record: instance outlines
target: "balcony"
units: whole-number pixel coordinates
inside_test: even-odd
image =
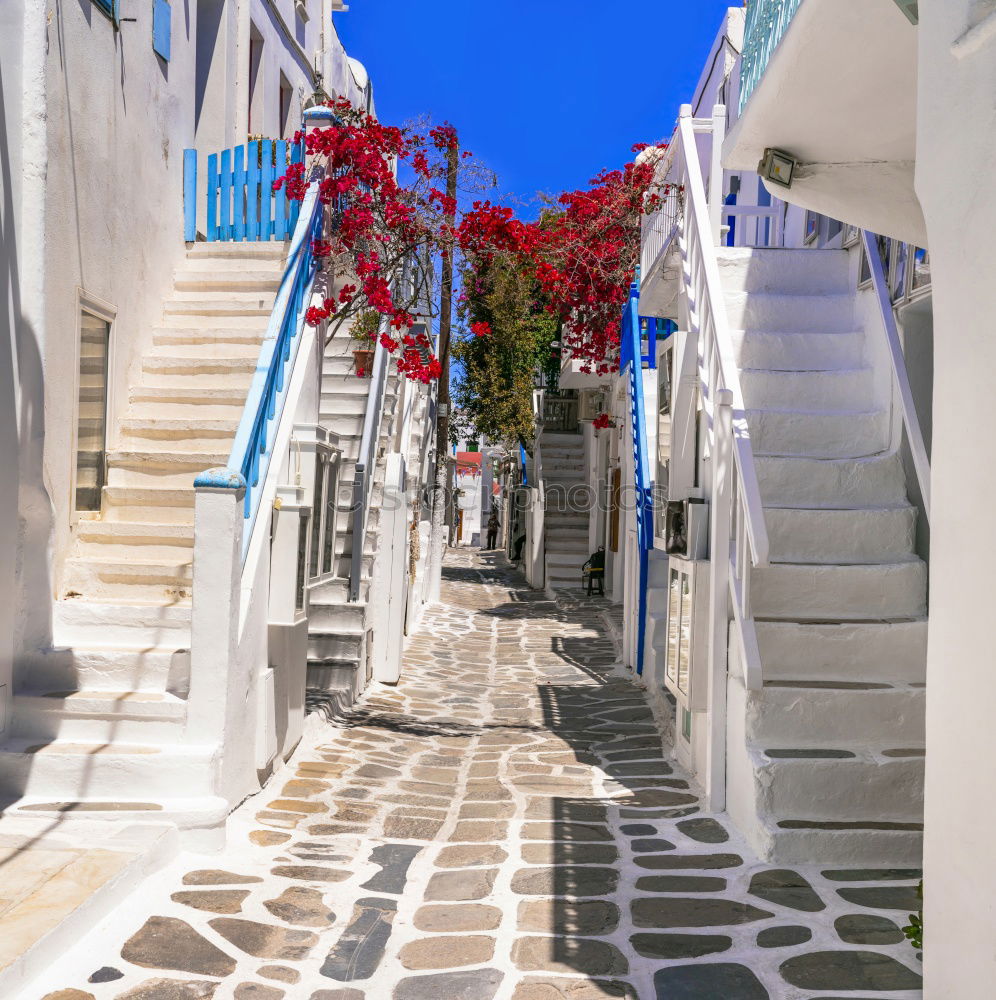
[[[768,146],[788,152],[799,162],[791,189],[772,188],[779,198],[831,217],[922,246],[925,241],[924,219],[913,187],[916,134],[917,29],[896,0],[749,0],[741,72],[740,118],[731,129],[724,146],[724,166],[729,170],[754,171]]]

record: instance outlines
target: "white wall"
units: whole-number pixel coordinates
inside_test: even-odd
[[[925,844],[925,994],[928,999],[984,1000],[992,995],[996,964],[991,934],[996,914],[996,869],[993,865],[992,829],[996,826],[996,799],[991,793],[996,740],[993,713],[996,700],[992,623],[996,594],[996,517],[996,464],[992,459],[993,375],[996,370],[996,285],[992,271],[993,234],[996,230],[996,192],[992,184],[992,166],[996,159],[996,38],[958,59],[951,45],[993,11],[993,4],[962,0],[935,0],[920,5],[918,133],[916,187],[926,220],[932,263],[934,314],[934,375],[930,624],[928,664]]]

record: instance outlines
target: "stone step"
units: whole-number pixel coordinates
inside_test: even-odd
[[[164,348],[154,349],[146,355],[143,361],[143,375],[155,377],[149,381],[160,385],[189,384],[192,376],[212,376],[212,384],[220,386],[244,385],[247,389],[258,362],[259,350],[253,345],[198,345],[204,349],[199,353],[190,353],[180,349],[186,345],[173,345],[166,354]],[[175,380],[178,375],[181,381]]]
[[[892,756],[895,752],[910,753],[918,748],[881,746],[874,748],[856,745],[847,747],[807,748],[760,748],[753,750],[758,813],[762,816],[827,821],[864,818],[879,822],[922,823],[924,760],[922,746],[918,756]]]
[[[236,242],[197,242],[188,244],[186,258],[188,267],[200,263],[211,266],[220,261],[266,261],[283,262],[286,258],[289,244],[279,241],[254,241]]]
[[[54,739],[94,743],[132,742],[160,744],[176,742],[181,738],[186,717],[186,702],[169,693],[146,691],[62,690],[49,691],[37,690],[17,693],[13,699],[14,737],[36,738],[40,741]]]
[[[900,458],[894,454],[855,459],[821,459],[756,456],[755,460],[762,499],[767,509],[774,506],[820,509],[832,509],[899,506],[908,503],[903,468]]]
[[[734,356],[741,369],[753,369],[773,371],[803,371],[852,370],[864,364],[864,333],[859,331],[818,333],[798,333],[735,329],[731,331],[734,345]]]
[[[189,487],[154,488],[135,485],[107,486],[102,489],[103,521],[174,521],[193,524],[195,496],[191,483]]]
[[[169,597],[178,600],[189,600],[192,588],[192,550],[181,556],[146,560],[131,558],[72,557],[66,561],[63,588],[66,594],[75,593],[90,601],[113,599],[144,600],[161,600]]]
[[[83,521],[78,524],[76,533],[78,541],[76,555],[86,558],[91,557],[118,559],[129,559],[134,558],[144,561],[179,558],[192,553],[194,537],[193,523],[171,522],[111,521],[102,520],[98,521]]]
[[[223,293],[210,291],[204,292],[187,291],[164,301],[163,316],[195,315],[204,317],[221,316],[269,316],[272,312],[275,299],[275,291],[232,291]]]
[[[131,445],[153,441],[167,442],[178,451],[213,451],[233,439],[241,418],[233,416],[228,418],[217,417],[200,420],[181,418],[127,417],[120,422],[121,446],[126,449]]]
[[[359,696],[366,684],[364,671],[358,661],[350,659],[337,659],[313,660],[309,659],[307,667],[307,686],[309,700],[321,700],[322,693],[332,696],[332,703],[339,709],[352,705]]]
[[[755,617],[763,619],[834,622],[860,620],[916,619],[926,615],[926,565],[918,558],[900,562],[869,565],[815,565],[777,564],[755,570],[752,577],[752,604]]]
[[[195,324],[192,317],[176,316],[171,325],[154,328],[152,345],[161,349],[169,347],[199,345],[252,345],[258,350],[264,338],[268,321],[261,317],[253,320],[237,317],[212,317]]]
[[[793,410],[747,410],[747,418],[754,455],[811,457],[820,458],[857,458],[883,453],[889,446],[888,414],[884,411],[853,412],[799,411]]]
[[[334,660],[359,661],[365,641],[365,633],[362,628],[355,631],[338,630],[333,632],[312,628],[309,620],[308,647],[308,662],[326,662]]]
[[[914,547],[917,510],[908,505],[902,507],[865,509],[823,510],[772,508],[764,510],[770,542],[770,557],[773,562],[788,563],[860,564],[887,563],[910,557]]]
[[[263,269],[256,267],[207,267],[203,261],[196,267],[185,267],[174,272],[174,289],[178,292],[204,292],[277,293],[282,277],[282,270],[277,267]]]
[[[318,632],[343,632],[352,634],[363,630],[366,614],[366,605],[358,603],[334,603],[325,599],[324,592],[316,588],[311,591],[309,606],[309,629]]]
[[[927,619],[898,622],[859,622],[838,624],[759,621],[755,623],[764,676],[768,680],[831,681],[871,681],[891,683],[922,684],[926,679]]]
[[[781,409],[865,411],[873,409],[874,390],[872,368],[860,368],[810,372],[747,370],[741,371],[740,377],[745,403],[749,409]]]
[[[192,745],[165,746],[147,743],[136,744],[33,739],[22,737],[8,740],[0,749],[0,796],[12,799],[28,796],[44,796],[50,801],[82,799],[133,799],[139,789],[145,801],[172,797],[181,789],[189,798],[211,797],[218,754],[217,748]]]
[[[793,295],[847,294],[852,289],[848,251],[843,250],[724,248],[718,248],[717,256],[723,292],[746,292]]]
[[[791,749],[864,746],[872,743],[888,748],[921,747],[924,739],[925,688],[905,685],[889,686],[865,682],[836,682],[766,681],[762,691],[750,693],[747,700],[744,725],[748,744],[761,749],[786,748]]]
[[[191,613],[190,607],[166,602],[130,602],[109,604],[74,600],[56,601],[53,606],[53,641],[56,646],[72,648],[129,647],[123,651],[130,655],[135,649],[189,649]],[[127,688],[138,688],[133,684]]]
[[[154,625],[144,630],[150,645],[112,644],[111,640],[140,639],[136,628],[129,628],[121,619],[121,612],[132,609],[117,607],[107,623],[93,626],[87,630],[73,629],[73,633],[85,640],[26,655],[17,661],[18,675],[27,678],[34,688],[52,691],[68,691],[80,687],[92,692],[132,690],[142,692],[160,693],[174,686],[183,691],[189,677],[189,627],[184,630],[157,629]],[[102,645],[86,646],[86,642],[101,642],[101,635],[105,638]],[[169,642],[170,631],[178,634]]]
[[[195,426],[219,420],[239,421],[245,408],[246,394],[231,386],[218,387],[219,396],[215,401],[206,396],[196,400],[170,400],[162,394],[170,390],[161,388],[156,392],[151,394],[152,398],[140,398],[131,402],[128,408],[125,423],[130,420],[163,423],[184,421]]]
[[[247,393],[244,389],[224,383],[216,386],[210,376],[195,380],[190,380],[190,384],[181,387],[157,384],[153,381],[141,381],[129,390],[129,399],[133,405],[155,406],[157,413],[161,412],[163,416],[173,415],[169,408],[184,405],[191,406],[190,412],[206,417],[210,408],[219,407],[244,409]]]
[[[771,332],[835,334],[854,329],[854,294],[850,291],[825,294],[789,294],[724,290],[724,297],[730,326],[735,329],[758,330]]]
[[[147,448],[131,450],[116,450],[108,453],[108,487],[123,487],[181,489],[193,487],[194,480],[199,473],[211,468],[223,467],[227,464],[230,453],[226,447],[217,451],[183,452]]]

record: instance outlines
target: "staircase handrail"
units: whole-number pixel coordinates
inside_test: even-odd
[[[620,373],[629,377],[630,420],[634,465],[634,482],[637,505],[636,515],[639,574],[636,660],[635,666],[638,676],[643,674],[649,575],[649,554],[654,546],[654,523],[653,490],[646,421],[646,410],[643,381],[644,362],[656,367],[656,357],[643,355],[638,284],[633,282],[627,302],[623,309],[620,345]],[[655,350],[655,341],[651,336],[649,348],[652,354]]]
[[[717,104],[711,120],[693,119],[690,106],[684,105],[678,122],[683,153],[683,172],[686,194],[679,238],[691,329],[699,338],[700,379],[711,416],[713,486],[710,541],[712,571],[710,661],[709,672],[719,686],[728,668],[728,627],[725,609],[732,603],[745,685],[749,691],[763,688],[763,669],[751,603],[751,571],[769,565],[770,545],[733,339],[721,284],[716,248],[722,237],[723,170],[721,163],[721,146],[725,132],[726,108]],[[712,134],[710,194],[713,200],[708,200],[695,137],[697,132]]]
[[[367,398],[361,439],[355,467],[352,506],[353,517],[349,591],[350,601],[359,601],[362,579],[362,570],[371,499],[383,413],[383,407],[391,356],[381,342],[381,334],[388,333],[388,322],[386,317],[382,317],[372,364],[370,389]]]
[[[870,270],[882,320],[882,327],[889,351],[893,389],[899,400],[899,406],[916,474],[923,506],[928,523],[930,519],[930,497],[931,477],[930,462],[914,401],[907,371],[903,349],[883,263],[879,252],[875,235],[865,229],[862,234],[863,246]]]
[[[736,475],[746,518],[746,528],[753,565],[758,568],[768,565],[770,548],[743,394],[734,352],[734,344],[723,295],[711,219],[700,162],[695,150],[695,130],[691,116],[684,109],[678,125],[683,145],[688,152],[684,158],[687,190],[684,237],[694,290],[699,332],[710,348],[714,359],[714,375],[718,377],[710,385],[717,391],[727,390],[732,394],[733,440]]]
[[[311,297],[318,265],[312,250],[312,242],[321,231],[323,207],[318,197],[318,182],[312,182],[306,193],[288,253],[287,262],[279,287],[226,467],[230,477],[241,476],[245,483],[243,515],[246,521],[242,542],[242,558],[246,557],[271,459],[276,430],[282,410],[284,393],[296,356],[292,349],[299,343],[305,312]]]

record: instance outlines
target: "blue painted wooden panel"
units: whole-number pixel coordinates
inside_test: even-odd
[[[169,0],[153,0],[153,50],[168,63],[171,53],[171,24],[172,12]]]
[[[193,149],[185,149],[184,154],[184,238],[186,242],[192,242],[196,240],[197,195],[197,152]]]
[[[266,139],[261,142],[262,155],[261,182],[262,194],[260,209],[260,240],[270,240],[273,234],[273,226],[271,214],[272,199],[273,195],[272,187],[274,180],[273,153],[273,140]]]
[[[245,224],[245,208],[244,203],[246,175],[244,160],[246,149],[243,145],[234,148],[233,187],[233,231],[232,238],[237,241],[244,241],[246,237]]]
[[[256,241],[260,240],[259,210],[260,188],[260,144],[257,139],[248,143],[247,186],[246,194],[247,214],[247,240]]]
[[[217,154],[209,154],[207,161],[207,230],[206,237],[207,241],[217,241],[219,237],[219,231],[217,219],[217,208],[219,179]]]
[[[220,202],[219,235],[222,240],[231,240],[232,170],[232,150],[224,150],[221,154],[220,183]]]

